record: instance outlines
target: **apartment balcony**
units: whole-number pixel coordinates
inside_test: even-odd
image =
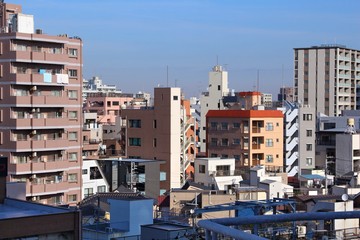
[[[69,186],[67,182],[57,182],[45,181],[45,179],[40,179],[40,183],[32,183],[28,182],[26,186],[27,197],[28,196],[33,196],[44,195],[60,193],[68,191]]]
[[[241,171],[237,170],[220,170],[218,171],[211,171],[209,172],[210,176],[216,177],[227,176],[241,176]]]
[[[64,64],[69,61],[68,60],[68,55],[66,54],[51,53],[47,52],[37,51],[10,51],[9,53],[9,57],[10,59],[14,59],[15,62],[19,62],[40,63],[44,63],[49,64],[53,63],[58,65],[60,64]]]
[[[261,149],[261,144],[255,143],[252,144],[252,149],[255,150]]]
[[[31,163],[29,162],[25,163],[21,163],[17,164],[10,163],[8,167],[8,171],[16,174],[19,173],[31,172]]]

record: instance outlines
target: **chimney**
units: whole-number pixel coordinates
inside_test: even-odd
[[[0,204],[4,203],[4,199],[6,198],[6,181],[7,173],[8,158],[6,157],[0,157]]]

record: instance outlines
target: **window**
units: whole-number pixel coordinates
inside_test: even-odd
[[[211,122],[210,124],[212,125],[210,126],[212,130],[216,130],[217,128],[217,122]]]
[[[157,128],[157,121],[155,120],[153,120],[153,128]]]
[[[68,202],[76,202],[77,200],[77,195],[75,194],[70,194],[72,195],[68,195]]]
[[[178,100],[178,96],[173,96],[173,100],[176,100],[174,101]]]
[[[77,99],[78,95],[78,94],[77,90],[69,90],[68,93],[68,97],[72,99]]]
[[[132,119],[130,120],[129,121],[129,127],[132,128],[141,128],[141,120],[137,119],[136,120]]]
[[[69,69],[68,72],[69,77],[77,77],[78,73],[79,72],[75,69]]]
[[[273,147],[273,139],[266,139],[265,144],[266,142],[266,147]]]
[[[240,155],[234,155],[234,157],[235,161],[239,161],[240,159]]]
[[[213,146],[217,146],[218,140],[217,138],[211,138],[211,140],[210,145]]]
[[[312,135],[312,130],[306,130],[306,135],[307,137],[311,137]]]
[[[218,86],[218,90],[220,91],[221,90],[221,86],[219,84]]]
[[[157,139],[155,138],[153,138],[153,147],[157,147]]]
[[[61,91],[59,90],[51,90],[51,96],[59,97],[62,96]]]
[[[215,158],[218,157],[218,154],[211,153],[210,156],[211,158]]]
[[[88,174],[88,170],[86,169],[82,169],[82,174],[84,175]]]
[[[72,141],[76,141],[77,139],[77,132],[69,132],[68,137],[69,140]]]
[[[312,151],[312,144],[306,144],[306,150],[308,151]]]
[[[199,173],[205,173],[205,165],[199,165]]]
[[[141,138],[129,138],[129,146],[141,146]]]
[[[240,139],[236,138],[234,139],[233,140],[233,145],[240,145]]]
[[[273,131],[273,129],[274,127],[272,122],[268,122],[267,124],[266,122],[266,131]]]
[[[221,142],[221,145],[224,146],[228,146],[228,139],[227,138],[223,138]]]
[[[312,164],[312,158],[306,158],[306,166],[311,166]]]
[[[77,152],[69,152],[68,155],[68,160],[71,161],[77,161]]]
[[[77,113],[77,111],[69,111],[69,117],[68,115],[69,119],[77,119],[78,118]]]
[[[265,159],[267,163],[273,163],[273,155],[266,155],[266,159]]]
[[[93,195],[93,188],[84,188],[84,197],[87,197]]]
[[[221,125],[221,129],[224,130],[228,130],[228,123],[226,122],[222,122]]]
[[[114,106],[119,106],[119,101],[113,101],[112,104]]]
[[[77,174],[75,173],[71,174],[68,174],[68,182],[77,182]]]
[[[100,172],[98,167],[90,167],[90,180],[98,179],[102,179],[103,178]]]
[[[303,120],[306,121],[311,121],[312,119],[312,114],[303,114]]]
[[[240,128],[240,123],[236,122],[233,123],[233,128]]]
[[[104,185],[99,186],[97,188],[97,192],[106,192],[106,186]]]
[[[228,158],[228,154],[223,154],[222,153],[221,158],[225,158],[224,159]]]
[[[73,48],[69,48],[69,56],[74,57],[78,56],[78,50]]]

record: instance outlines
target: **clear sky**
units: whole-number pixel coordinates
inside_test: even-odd
[[[56,35],[66,33],[70,36],[80,36],[84,43],[84,78],[88,79],[94,76],[100,76],[106,84],[114,84],[125,93],[132,93],[143,91],[152,93],[155,86],[177,86],[182,88],[186,97],[197,96],[207,88],[208,80],[208,73],[217,62],[225,67],[229,73],[229,88],[238,91],[250,91],[256,89],[257,72],[259,71],[259,91],[276,94],[281,85],[293,86],[293,48],[335,43],[345,45],[349,48],[360,49],[360,0],[125,0],[5,0],[5,2],[23,5],[23,13],[34,15],[36,29],[41,28],[45,34]]]

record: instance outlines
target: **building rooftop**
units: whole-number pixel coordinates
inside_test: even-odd
[[[38,216],[49,214],[64,213],[71,211],[70,209],[40,204],[32,202],[28,202],[20,200],[6,198],[3,204],[0,204],[0,218],[1,220],[5,219],[18,218]]]
[[[283,114],[281,111],[275,110],[209,110],[206,116],[207,117],[214,117],[239,118],[283,118]]]

